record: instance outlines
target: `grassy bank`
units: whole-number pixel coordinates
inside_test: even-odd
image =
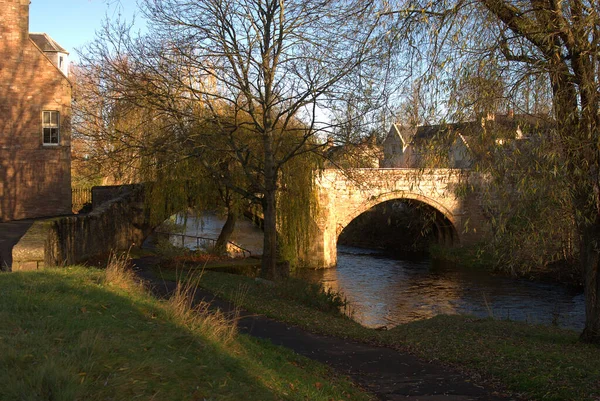
[[[399,326],[389,331],[382,331],[364,328],[343,315],[312,304],[313,290],[306,290],[298,283],[286,284],[282,287],[265,284],[246,277],[206,271],[201,281],[201,286],[224,298],[241,303],[244,308],[321,333],[379,344],[414,353],[428,360],[437,360],[463,370],[481,380],[491,380],[527,399],[544,400],[598,400],[600,395],[600,347],[578,343],[578,333],[553,327],[462,316],[443,316]],[[242,287],[247,295],[240,301],[237,295]],[[290,284],[298,288],[289,288]]]
[[[498,273],[506,276],[517,277],[533,281],[555,283],[566,286],[583,289],[583,284],[579,261],[573,260],[557,260],[546,265],[527,266],[524,264],[515,269],[507,269],[505,264],[499,262],[499,259],[488,252],[483,244],[478,244],[470,246],[458,247],[451,248],[433,244],[430,248],[430,254],[433,259],[445,263],[449,263],[458,266],[462,269],[473,269],[481,271],[488,271],[491,273]]]
[[[365,400],[369,397],[322,366],[285,350],[237,333],[228,316],[188,313],[181,303],[155,300],[127,277],[111,276],[100,270],[80,267],[71,267],[66,269],[4,274],[0,278],[0,368],[3,372],[0,399],[5,400],[240,400],[338,400],[342,399]]]

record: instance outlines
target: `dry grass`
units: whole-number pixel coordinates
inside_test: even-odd
[[[177,285],[174,292],[167,302],[168,309],[177,321],[194,331],[198,330],[204,335],[224,343],[228,343],[237,335],[237,322],[239,318],[239,308],[235,308],[233,312],[227,313],[220,310],[211,310],[210,303],[196,300],[196,295],[203,273],[203,269],[192,274],[188,274],[184,279],[177,281]]]
[[[173,320],[193,331],[198,331],[204,336],[226,343],[232,340],[237,333],[237,322],[239,318],[239,311],[237,307],[231,314],[212,309],[210,303],[196,300],[196,295],[204,270],[201,269],[193,273],[189,274],[177,281],[177,285],[172,295],[165,303],[166,309],[171,316]],[[112,252],[106,267],[104,283],[131,293],[147,292],[142,283],[136,278],[128,252],[122,253]]]
[[[104,280],[107,285],[115,287],[131,292],[137,292],[143,290],[143,285],[136,279],[128,252],[119,253],[115,251],[112,251],[106,266]]]

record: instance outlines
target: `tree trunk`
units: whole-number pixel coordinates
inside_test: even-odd
[[[261,270],[261,276],[266,279],[271,280],[277,280],[281,279],[283,275],[278,272],[277,259],[277,221],[276,216],[277,212],[276,197],[276,191],[274,189],[265,191],[263,202],[264,224],[264,243]]]
[[[584,234],[582,244],[581,255],[585,284],[585,293],[586,315],[585,327],[580,339],[585,342],[600,344],[600,241],[600,223],[597,222],[589,227]]]
[[[232,234],[234,230],[237,219],[237,214],[230,209],[228,209],[227,218],[225,223],[219,235],[214,247],[214,252],[219,255],[227,253],[227,245]]]

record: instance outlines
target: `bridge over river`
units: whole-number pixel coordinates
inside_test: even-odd
[[[309,230],[310,240],[300,256],[306,265],[313,267],[331,267],[336,265],[336,251],[337,239],[344,228],[359,215],[380,203],[397,199],[412,200],[430,206],[434,211],[438,239],[443,243],[449,245],[469,244],[481,239],[487,230],[482,208],[476,192],[470,191],[470,195],[457,196],[461,189],[477,181],[468,170],[448,169],[353,169],[346,170],[325,169],[316,173],[315,178],[317,203]],[[112,249],[126,249],[133,244],[141,244],[153,227],[144,208],[144,195],[143,186],[123,186],[119,187],[94,187],[94,198],[106,200],[102,205],[94,206],[94,211],[87,215],[72,216],[35,222],[11,252],[19,268],[56,265],[77,263]],[[170,212],[165,210],[165,219]]]
[[[347,170],[327,169],[319,172],[315,179],[317,198],[317,205],[311,230],[311,241],[303,258],[309,266],[330,267],[335,266],[337,239],[344,228],[354,219],[364,212],[381,203],[398,199],[413,200],[427,205],[435,211],[435,223],[438,239],[443,243],[449,245],[469,244],[480,240],[486,233],[488,229],[478,193],[470,191],[468,196],[462,189],[478,180],[469,170],[455,169],[378,169],[351,169]],[[458,197],[457,192],[466,194]]]

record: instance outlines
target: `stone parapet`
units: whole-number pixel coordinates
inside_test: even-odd
[[[144,205],[143,190],[142,186],[129,186],[129,190],[125,191],[118,197],[107,202],[89,214],[65,217],[35,222],[25,235],[13,249],[13,270],[19,270],[52,266],[61,266],[79,263],[93,257],[104,255],[113,250],[125,250],[132,246],[140,245],[151,230]]]
[[[45,253],[45,244],[53,222],[52,220],[39,220],[34,222],[17,244],[12,249],[12,271],[31,270],[37,270],[44,267]]]

